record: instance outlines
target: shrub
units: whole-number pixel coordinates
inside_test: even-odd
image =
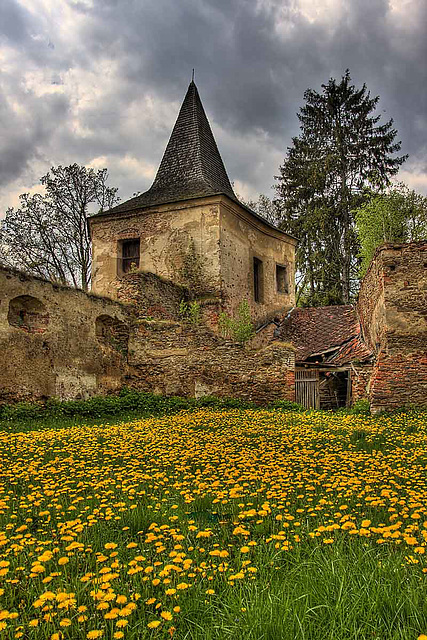
[[[368,416],[371,414],[369,401],[366,399],[358,399],[353,405],[347,412],[353,415],[363,415]]]
[[[220,314],[218,323],[219,329],[223,337],[230,338],[242,344],[243,344],[252,338],[255,334],[254,326],[251,319],[250,307],[247,300],[243,300],[238,306],[237,311],[235,316],[231,316],[223,312]]]
[[[181,300],[179,308],[179,314],[184,321],[187,321],[196,326],[200,324],[200,303],[195,300],[191,302],[187,302],[183,300]]]

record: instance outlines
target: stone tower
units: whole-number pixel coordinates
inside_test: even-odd
[[[122,299],[124,287],[132,275],[150,273],[176,284],[187,284],[196,296],[214,306],[217,312],[224,310],[232,313],[243,299],[249,301],[254,322],[259,324],[278,313],[282,313],[294,305],[295,239],[280,230],[239,201],[234,193],[202,104],[195,83],[191,81],[155,179],[149,190],[109,210],[90,219],[93,253],[92,284],[94,293]]]

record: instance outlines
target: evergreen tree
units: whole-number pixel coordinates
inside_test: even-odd
[[[367,187],[380,189],[389,183],[390,177],[396,174],[407,156],[396,157],[402,143],[394,141],[397,133],[393,126],[393,120],[380,124],[381,115],[374,115],[380,97],[371,98],[365,84],[359,89],[352,85],[348,69],[338,84],[335,79],[330,79],[327,85],[322,85],[322,94],[308,88],[304,95],[305,103],[298,115],[301,126],[301,135],[294,137],[280,172],[276,187],[281,214],[281,228],[299,238],[297,254],[297,268],[302,277],[301,299],[305,305],[348,304],[356,290],[359,245],[354,222],[354,210],[363,205]]]

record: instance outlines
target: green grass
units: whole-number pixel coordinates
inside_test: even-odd
[[[58,632],[67,640],[90,638],[90,630],[102,630],[104,639],[117,637],[117,620],[128,620],[123,637],[133,639],[250,640],[414,640],[427,631],[426,564],[427,532],[427,415],[423,412],[378,416],[235,408],[215,410],[194,406],[180,413],[172,403],[164,414],[143,418],[144,408],[98,417],[38,415],[30,419],[6,420],[7,430],[0,430],[0,532],[0,594],[0,625],[2,637],[49,640]],[[47,592],[74,594],[64,609],[51,596],[39,606],[33,606]],[[136,608],[108,621],[105,612],[128,607],[115,601],[120,594]],[[99,609],[97,592],[105,594],[106,609]],[[357,536],[341,526],[354,521]],[[138,421],[120,423],[136,412]],[[171,621],[160,618],[161,612],[171,612]],[[154,630],[147,626],[152,620],[162,623]],[[182,582],[189,587],[168,594]],[[153,400],[146,413],[158,410]],[[167,568],[169,564],[183,568],[181,572]],[[29,627],[30,620],[38,619],[38,627]],[[73,541],[81,544],[80,550],[69,546]],[[60,626],[60,621],[70,619],[70,626]],[[210,554],[225,551],[225,557]],[[387,536],[398,531],[396,540]]]

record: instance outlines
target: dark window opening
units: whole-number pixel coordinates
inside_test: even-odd
[[[122,263],[121,265],[123,273],[128,273],[134,270],[139,268],[140,260],[140,239],[133,239],[131,240],[126,240],[122,242]]]
[[[287,270],[286,266],[276,264],[276,278],[277,292],[282,293],[289,293],[288,289]]]
[[[254,301],[258,303],[262,302],[262,261],[254,257],[253,262],[253,268],[254,290]]]

